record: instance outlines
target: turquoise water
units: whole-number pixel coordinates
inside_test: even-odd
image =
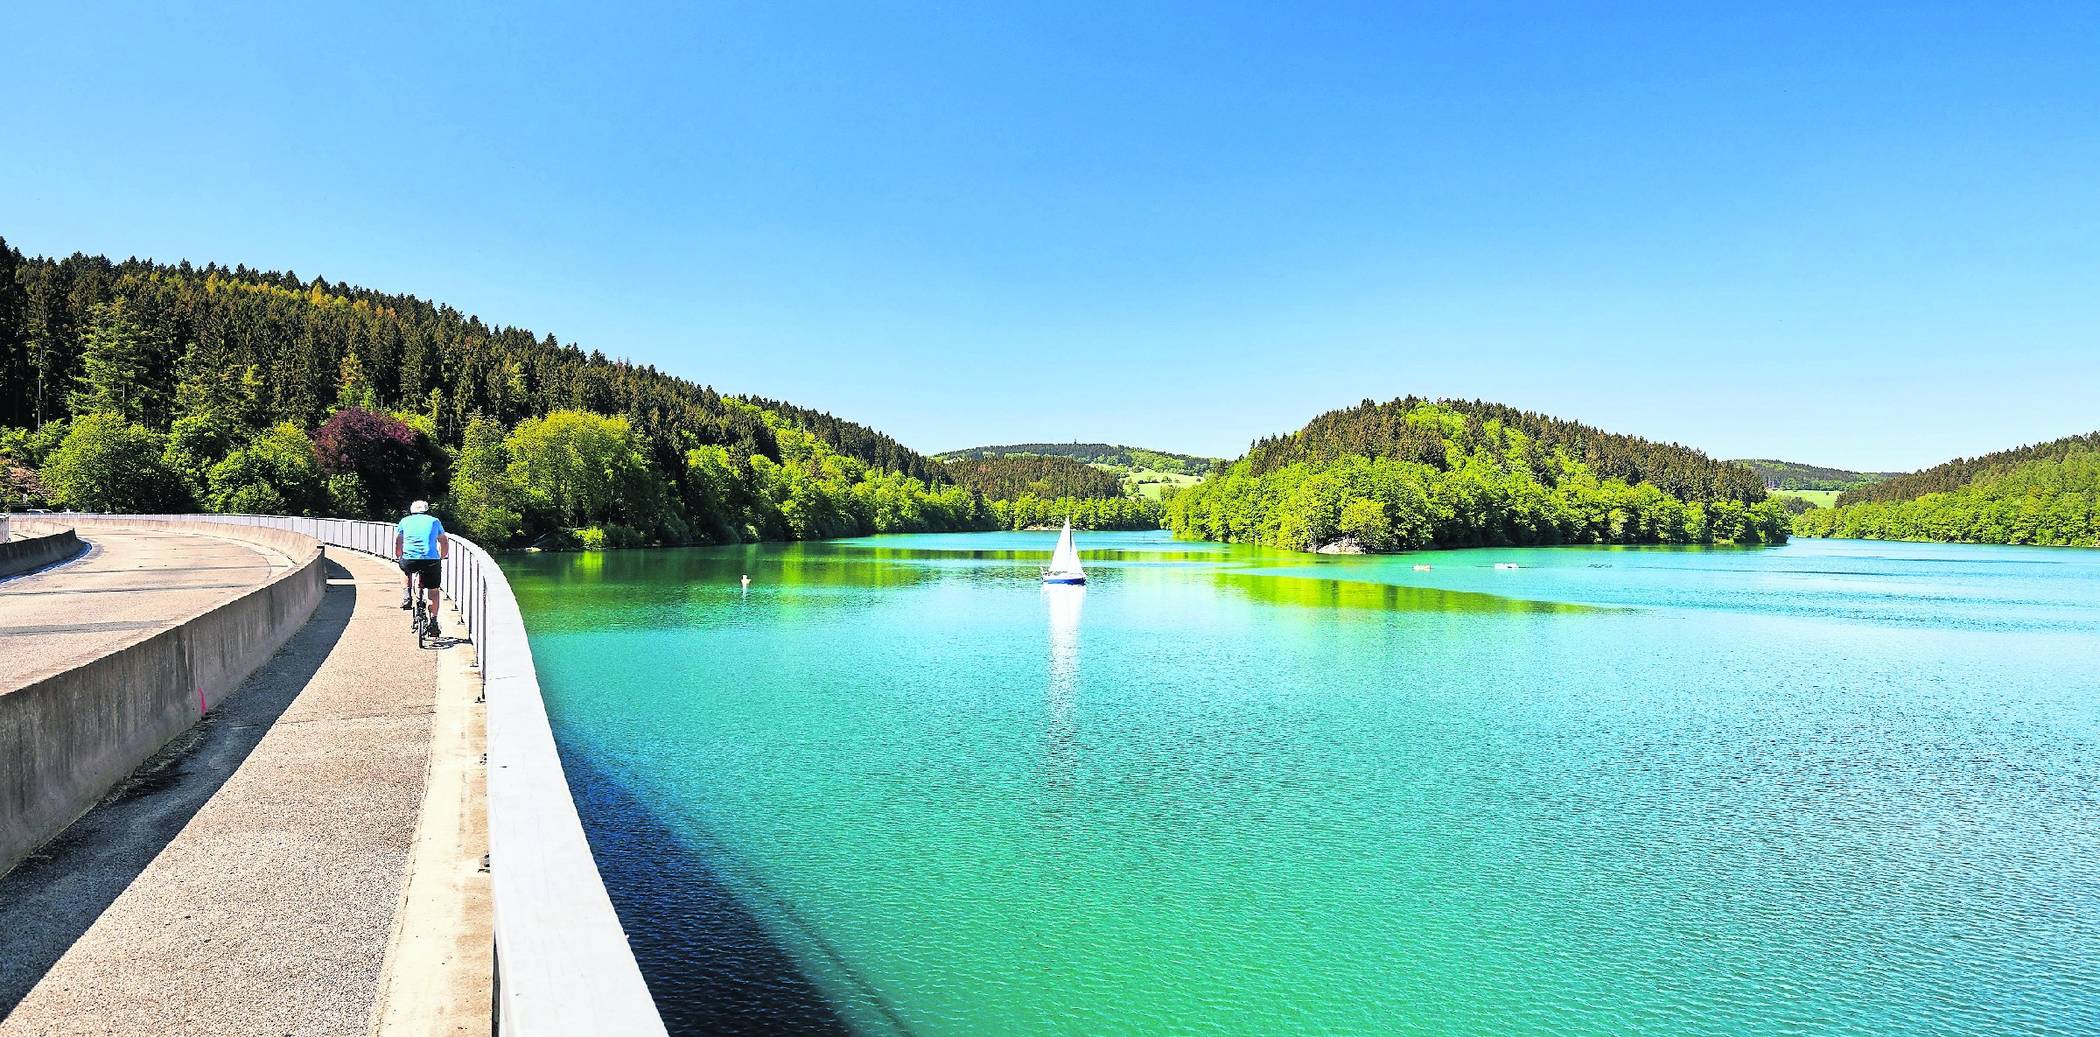
[[[1035,583],[1052,534],[880,537],[832,543],[518,558],[511,566],[555,724],[608,881],[673,1028],[699,1031],[954,1034],[2095,1034],[2100,1018],[2100,552],[1819,541],[1762,549],[1532,549],[1341,559],[1166,540],[1163,534],[1083,534],[1091,586],[1064,590]]]

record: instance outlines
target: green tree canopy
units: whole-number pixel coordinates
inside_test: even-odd
[[[1972,458],[1959,458],[1915,472],[1896,475],[1888,479],[1848,489],[1836,501],[1837,505],[1844,506],[1873,502],[1897,502],[1921,497],[1929,494],[1956,491],[1981,476],[2004,471],[2029,462],[2061,460],[2073,453],[2100,449],[2100,432],[2093,432],[1991,453]]]
[[[2058,456],[2041,456],[2004,468],[1987,469],[1956,488],[1905,499],[1866,501],[1814,509],[1800,514],[1794,521],[1795,532],[1805,536],[1887,540],[2100,547],[2100,450],[2074,445]]]
[[[1117,497],[1125,495],[1121,475],[1070,458],[1046,455],[1008,455],[959,459],[946,462],[947,475],[955,482],[990,498],[1011,499],[1027,494],[1050,497]]]
[[[90,413],[76,417],[62,442],[49,456],[41,472],[46,494],[54,504],[82,511],[145,513],[189,510],[193,505],[186,483],[164,462],[165,438],[114,413]]]
[[[325,429],[335,401],[400,421],[420,433],[427,493],[449,486],[449,500],[433,501],[457,527],[492,545],[586,539],[607,544],[709,542],[1028,525],[1053,519],[1055,496],[1079,490],[1045,483],[1028,503],[998,501],[955,483],[945,467],[866,426],[796,405],[723,396],[707,386],[412,296],[240,266],[169,264],[77,254],[57,259],[24,257],[0,249],[0,421],[10,471],[31,472],[57,451],[45,434],[66,431],[74,407],[101,408],[147,434],[166,433],[159,462],[136,471],[180,470],[195,501],[224,509],[357,512],[398,507],[407,490],[388,490],[353,442]],[[1079,523],[1144,523],[1148,505],[1107,502],[1070,508]],[[459,471],[446,480],[447,447],[458,451]],[[304,434],[329,441],[318,458]],[[184,485],[160,495],[181,500]]]
[[[478,414],[471,419],[464,432],[463,443],[453,469],[449,508],[455,523],[466,536],[482,544],[499,547],[510,543],[524,531],[525,509],[529,506],[523,489],[511,478],[511,455],[505,443],[506,432],[500,422]]]
[[[1397,414],[1369,404],[1376,429],[1333,426],[1314,438],[1318,451],[1303,443],[1272,444],[1263,455],[1271,462],[1279,449],[1307,459],[1261,468],[1251,454],[1203,482],[1166,496],[1166,523],[1182,537],[1259,543],[1296,550],[1347,549],[1378,551],[1436,547],[1618,543],[1759,543],[1785,540],[1789,520],[1779,502],[1736,500],[1734,478],[1713,465],[1660,448],[1629,453],[1623,463],[1677,471],[1683,484],[1723,493],[1715,500],[1685,500],[1652,483],[1602,477],[1565,447],[1546,448],[1521,427],[1481,416],[1481,405],[1458,406],[1418,401]],[[1336,452],[1351,435],[1378,446],[1378,454]],[[1587,435],[1563,429],[1564,437]]]
[[[664,522],[662,494],[625,418],[609,417],[578,410],[558,410],[542,418],[525,419],[511,432],[504,445],[510,457],[509,476],[523,491],[529,507],[554,525],[579,528],[614,522],[651,529]]]
[[[288,422],[277,424],[235,450],[208,471],[209,507],[218,512],[307,515],[320,513],[329,503],[329,494],[310,439],[296,426]]]

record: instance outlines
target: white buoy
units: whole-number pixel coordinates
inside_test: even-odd
[[[748,589],[752,582],[749,575],[747,573],[741,577],[741,587],[744,589]]]

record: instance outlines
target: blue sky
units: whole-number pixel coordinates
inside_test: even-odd
[[[412,293],[739,391],[786,398],[866,422],[928,451],[996,441],[1098,439],[1229,456],[1326,408],[1410,393],[1490,398],[1730,455],[1901,469],[2100,425],[2100,4],[936,5],[841,3],[541,8],[532,5],[199,10],[42,4],[12,11],[0,48],[0,233],[19,249],[242,262]]]

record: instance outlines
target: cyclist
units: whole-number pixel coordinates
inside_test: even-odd
[[[443,560],[449,556],[449,540],[440,521],[428,513],[429,507],[427,501],[417,500],[410,506],[410,513],[398,522],[394,547],[404,577],[404,590],[400,608],[411,609],[413,583],[420,576],[427,598],[427,632],[433,636],[439,633],[437,616]]]

